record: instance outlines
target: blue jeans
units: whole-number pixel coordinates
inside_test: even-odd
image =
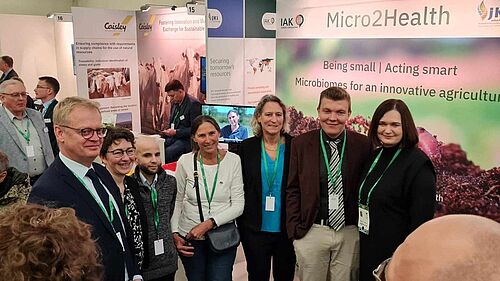
[[[185,257],[181,255],[181,260],[184,266],[187,278],[190,281],[232,281],[232,272],[237,250],[237,247],[232,248],[223,253],[219,254],[214,253],[209,247],[208,242],[204,240],[192,240],[190,242],[194,248],[194,255],[191,257]]]

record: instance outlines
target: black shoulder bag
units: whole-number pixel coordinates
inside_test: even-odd
[[[240,235],[238,230],[234,221],[225,224],[217,227],[213,229],[206,232],[206,238],[210,247],[213,252],[218,253],[222,253],[226,250],[239,245],[240,239]],[[204,218],[201,203],[199,187],[196,153],[193,153],[194,175],[194,186],[196,193],[198,208],[201,222],[204,222]]]

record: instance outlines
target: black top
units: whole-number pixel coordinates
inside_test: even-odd
[[[370,224],[369,229],[369,236],[360,232],[360,281],[373,280],[372,272],[381,262],[390,257],[396,249],[412,231],[425,222],[433,218],[435,209],[436,177],[433,165],[429,158],[418,147],[417,148],[403,149],[385,173],[373,190],[370,198],[369,207]],[[378,162],[366,180],[360,196],[361,203],[365,205],[369,191],[388,165],[396,151],[397,147],[384,149]],[[364,178],[380,149],[376,149],[373,153],[365,168],[360,184]]]
[[[170,122],[171,125],[173,122],[176,133],[173,137],[175,139],[184,139],[189,140],[191,133],[191,125],[193,121],[197,116],[201,115],[201,105],[199,101],[195,98],[186,93],[183,101],[179,104],[173,104],[171,109]]]
[[[46,111],[44,116],[43,116],[45,124],[48,130],[49,137],[52,149],[55,158],[59,153],[59,150],[56,137],[55,136],[53,124],[53,115],[54,109],[58,102],[57,100],[54,100],[49,106]]]
[[[326,163],[325,163],[323,154],[322,149],[320,143],[320,206],[318,215],[315,222],[319,223],[322,218],[326,222],[328,222],[329,205],[328,182],[328,175]],[[331,154],[331,148],[329,142],[331,141],[340,140],[337,144],[337,150],[340,158],[341,156],[344,137],[344,131],[336,138],[330,138],[323,130],[323,139],[327,157],[328,160],[330,160]],[[343,179],[341,183],[345,183],[344,176],[347,172],[347,167],[346,163],[345,156],[341,165],[341,175]],[[336,171],[332,171],[335,178]]]
[[[243,227],[256,232],[261,231],[262,223],[262,185],[261,162],[262,151],[261,144],[262,138],[257,136],[246,139],[242,142],[238,152],[241,158],[243,177],[245,202],[243,214],[238,219],[238,226]],[[286,229],[285,225],[286,217],[286,198],[285,193],[287,182],[290,158],[291,143],[292,137],[285,133],[285,141],[284,166],[281,190],[281,223],[280,228],[283,233]]]

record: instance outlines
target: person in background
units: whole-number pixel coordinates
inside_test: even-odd
[[[396,250],[391,259],[386,260],[374,273],[376,281],[469,281],[473,280],[490,281],[497,280],[500,275],[500,268],[498,264],[500,257],[500,224],[490,219],[474,215],[447,215],[426,222],[413,231]]]
[[[9,157],[11,166],[24,173],[28,173],[32,185],[54,160],[54,158],[47,129],[39,112],[32,109],[26,108],[26,99],[28,94],[23,83],[18,80],[10,79],[0,84],[0,100],[3,104],[0,108],[0,140],[0,149],[4,151]]]
[[[9,167],[9,163],[8,156],[4,152],[0,150],[0,213],[4,212],[7,208],[14,204],[18,203],[22,204],[26,203],[29,194],[31,190],[31,186],[30,184],[28,175],[26,173],[22,173],[13,167]]]
[[[142,268],[145,255],[145,249],[144,245],[147,238],[142,234],[147,228],[147,215],[140,195],[138,182],[133,178],[127,175],[132,169],[136,159],[135,154],[135,138],[132,132],[127,129],[116,127],[108,127],[100,152],[100,157],[104,165],[111,175],[119,189],[124,206],[128,222],[132,230],[134,251],[135,257],[140,268]]]
[[[418,141],[418,134],[411,113],[403,100],[389,99],[381,103],[374,112],[368,134],[372,146],[374,150],[370,159],[366,164],[365,171],[359,189],[359,218],[358,227],[360,231],[360,280],[372,280],[372,272],[380,263],[391,256],[396,249],[412,231],[425,222],[433,218],[435,207],[436,185],[436,176],[431,160],[417,147]]]
[[[57,145],[57,141],[54,134],[53,119],[53,113],[54,109],[58,102],[55,98],[60,89],[60,85],[58,80],[53,77],[47,76],[40,77],[37,85],[34,90],[36,99],[39,99],[43,102],[41,110],[44,120],[45,124],[48,129],[49,137],[54,155],[55,157],[59,153],[59,149]]]
[[[269,280],[270,276],[271,264],[273,269],[273,279],[279,281],[292,281],[294,277],[296,259],[292,241],[287,237],[285,221],[286,217],[285,191],[287,182],[290,157],[291,136],[286,133],[287,124],[286,107],[280,99],[273,95],[264,95],[256,107],[252,121],[252,125],[254,132],[254,137],[244,140],[241,144],[239,151],[242,165],[245,201],[244,213],[237,219],[247,264],[248,277],[249,281],[258,281]]]
[[[174,281],[177,268],[177,263],[178,257],[172,236],[171,223],[171,219],[174,211],[176,191],[176,180],[174,176],[168,174],[161,168],[162,162],[160,156],[160,150],[158,140],[152,137],[146,136],[137,137],[136,144],[136,166],[133,177],[139,184],[139,191],[146,214],[147,220],[147,226],[143,229],[145,245],[145,258],[146,262],[143,267],[143,276],[145,281]]]
[[[175,175],[177,180],[177,195],[174,214],[172,218],[172,229],[176,246],[185,269],[188,281],[211,280],[228,281],[232,280],[232,270],[236,255],[237,247],[233,247],[221,253],[216,253],[211,250],[205,237],[206,232],[216,227],[233,221],[242,214],[244,206],[244,200],[242,174],[240,159],[236,154],[218,149],[220,129],[213,117],[203,115],[198,117],[193,121],[191,134],[195,147],[193,152],[182,155],[178,161]],[[199,186],[200,200],[205,221],[201,222],[196,193],[194,186],[194,157],[196,158],[199,176]]]
[[[17,72],[13,69],[13,66],[14,62],[12,57],[4,55],[6,56],[0,56],[0,71],[2,71],[2,75],[0,77],[0,83],[1,83],[10,79],[14,77],[18,77],[18,76]]]
[[[31,204],[26,205],[17,205],[3,213],[0,213],[0,280],[21,281],[102,281],[102,267],[99,263],[99,256],[97,247],[91,236],[91,226],[78,220],[73,209],[69,208],[53,209],[47,207]]]
[[[132,232],[126,219],[124,206],[120,196],[119,189],[110,173],[101,165],[93,162],[99,154],[107,129],[103,127],[99,104],[88,99],[74,96],[65,98],[57,104],[54,113],[54,130],[60,150],[59,156],[35,184],[27,202],[58,208],[63,207],[70,207],[74,209],[78,218],[92,226],[92,236],[97,242],[101,252],[104,271],[104,280],[120,281],[133,279],[135,281],[142,280],[138,266],[132,249],[133,245]]]
[[[223,138],[239,140],[243,140],[247,138],[248,138],[248,131],[246,127],[240,125],[239,122],[240,115],[239,114],[236,110],[233,109],[228,111],[227,116],[229,124],[225,126],[221,129],[221,137]]]
[[[331,87],[322,91],[317,109],[321,129],[308,132],[295,138],[292,142],[288,183],[286,194],[287,229],[289,237],[293,239],[297,260],[299,278],[304,281],[345,280],[358,280],[359,268],[359,236],[357,226],[357,190],[363,166],[369,155],[370,148],[367,137],[346,129],[346,122],[351,114],[351,100],[349,95],[343,88]]]
[[[201,105],[198,100],[185,92],[184,87],[179,80],[174,79],[166,84],[165,91],[169,97],[172,104],[170,119],[170,128],[166,129],[161,132],[165,140],[165,163],[176,162],[181,155],[191,150],[191,143],[190,136],[192,123],[195,118],[201,114]]]

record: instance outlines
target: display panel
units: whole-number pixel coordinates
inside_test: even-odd
[[[250,106],[222,105],[208,104],[202,104],[202,114],[210,116],[214,118],[221,128],[221,132],[219,141],[225,143],[239,143],[245,139],[253,136],[253,132],[251,126],[251,122],[255,109],[254,107]]]

